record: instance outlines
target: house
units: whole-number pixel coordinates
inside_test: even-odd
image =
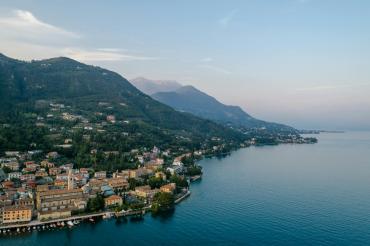
[[[15,200],[14,203],[17,206],[22,206],[31,207],[31,209],[34,205],[34,201],[33,199],[28,197],[29,198],[24,198]]]
[[[15,161],[13,161],[11,162],[4,163],[3,162],[2,167],[6,167],[12,170],[13,171],[18,171],[19,169],[19,163]]]
[[[48,175],[46,171],[44,170],[38,170],[40,171],[36,171],[35,176],[36,177],[47,177]]]
[[[123,170],[120,172],[118,172],[118,170],[114,173],[113,174],[113,178],[123,178],[127,180],[129,179],[129,177],[130,171],[128,170]]]
[[[113,187],[111,187],[108,185],[105,185],[101,186],[101,191],[103,194],[103,196],[108,197],[115,194],[115,193],[112,188]]]
[[[116,119],[114,115],[108,115],[106,118],[107,121],[113,123],[117,122],[116,121]]]
[[[173,194],[175,192],[176,188],[176,184],[174,183],[170,183],[165,185],[164,185],[160,187],[160,191],[162,192],[169,193]]]
[[[136,196],[151,200],[158,191],[158,189],[153,189],[153,191],[149,185],[145,185],[147,186],[140,186],[136,187],[134,193]]]
[[[66,173],[60,173],[62,174],[57,174],[56,176],[56,180],[60,180],[67,181],[68,179],[68,174]]]
[[[100,172],[96,172],[94,175],[95,178],[102,179],[106,178],[106,171],[98,171]]]
[[[32,210],[30,207],[22,206],[10,206],[4,208],[2,213],[3,221],[4,224],[14,223],[25,222],[30,222],[32,218]]]
[[[155,175],[156,178],[160,178],[165,181],[166,181],[167,178],[165,173],[161,172],[156,172]]]
[[[123,202],[122,198],[119,196],[116,195],[112,195],[104,199],[105,201],[105,207],[109,207],[118,205],[121,206]]]
[[[12,173],[8,173],[8,178],[9,180],[14,179],[20,179],[20,178],[22,174],[21,172],[10,172]]]
[[[50,159],[54,159],[59,157],[59,154],[56,152],[49,152],[46,156],[46,158]]]
[[[54,168],[55,164],[54,166],[54,163],[48,161],[48,160],[44,160],[40,162],[41,166],[42,167],[46,168],[46,167],[50,168]]]
[[[35,175],[33,174],[23,174],[20,176],[20,180],[23,182],[31,180],[35,180]]]
[[[56,167],[51,167],[53,168],[49,168],[49,175],[52,176],[56,176],[62,172],[62,170],[60,168]]]
[[[65,180],[55,180],[54,182],[54,186],[59,187],[65,188],[63,187],[67,186],[67,181]]]
[[[170,175],[179,174],[183,172],[183,168],[182,166],[172,165],[172,166],[167,168],[166,170],[170,172],[172,174]]]
[[[119,192],[126,190],[129,186],[129,184],[125,178],[110,178],[112,179],[107,179],[108,184],[114,191]]]
[[[139,169],[130,170],[129,173],[129,178],[134,178],[136,179],[147,174],[146,169],[142,168],[137,168]]]
[[[18,151],[5,151],[5,155],[8,157],[19,157],[20,156],[20,152]]]
[[[1,183],[3,188],[6,189],[10,189],[14,187],[14,182],[10,181],[5,181]]]

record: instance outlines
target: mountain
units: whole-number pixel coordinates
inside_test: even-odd
[[[138,89],[145,88],[141,90],[157,100],[179,111],[190,113],[203,118],[208,119],[224,124],[230,124],[234,126],[246,128],[266,128],[266,129],[274,132],[297,133],[297,130],[289,126],[276,123],[268,122],[254,118],[244,111],[238,106],[234,106],[224,105],[216,99],[199,90],[192,86],[181,86],[181,84],[175,81],[171,81],[171,86],[167,86],[166,84],[143,78],[139,78],[131,81]],[[145,89],[147,88],[152,88],[155,86],[156,93],[151,93],[152,90]]]
[[[133,79],[129,81],[137,88],[141,91],[148,95],[150,95],[159,92],[167,92],[174,91],[182,87],[183,86],[176,81],[168,80],[151,80],[141,77],[140,77]]]
[[[0,150],[13,149],[27,150],[31,146],[42,146],[53,151],[52,142],[46,139],[47,135],[53,137],[74,137],[83,144],[82,136],[89,136],[90,141],[88,146],[100,149],[128,151],[138,147],[152,147],[156,145],[163,148],[199,148],[208,144],[214,137],[228,143],[238,144],[246,138],[240,133],[231,129],[207,120],[185,113],[179,112],[153,99],[140,91],[119,74],[99,67],[87,65],[65,57],[61,57],[29,62],[16,60],[0,54],[0,125]],[[113,124],[107,123],[108,116],[117,123]],[[78,153],[82,149],[75,149],[73,153]],[[76,133],[82,134],[77,138]]]

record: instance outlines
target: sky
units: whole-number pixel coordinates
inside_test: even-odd
[[[65,56],[90,64],[101,66],[117,72],[128,79],[142,76],[151,79],[163,79],[176,80],[183,84],[190,84],[215,97],[225,104],[238,105],[252,115],[261,119],[283,123],[303,129],[352,130],[370,130],[370,0],[244,0],[240,1],[226,0],[191,0],[181,1],[177,0],[93,1],[74,0],[69,1],[17,0],[2,0],[0,4],[0,52],[11,57],[26,60]]]

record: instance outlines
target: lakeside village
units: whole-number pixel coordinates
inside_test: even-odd
[[[136,152],[132,153],[142,165],[135,169],[118,171],[111,173],[104,171],[95,171],[91,168],[74,169],[72,164],[65,164],[57,167],[52,161],[58,158],[58,152],[51,152],[46,154],[46,159],[38,163],[34,161],[26,161],[34,152],[21,153],[17,151],[5,151],[6,156],[0,159],[2,169],[0,169],[1,192],[0,197],[0,233],[5,234],[9,233],[45,229],[60,226],[73,226],[83,219],[87,219],[94,223],[94,217],[129,216],[142,216],[147,210],[155,214],[173,209],[175,204],[190,195],[189,182],[201,178],[201,168],[193,163],[189,165],[183,164],[189,162],[192,153],[182,155],[174,158],[172,165],[164,168],[164,161],[161,157],[164,153],[155,146],[152,151],[142,153]]]
[[[112,114],[113,106],[108,103],[99,103],[98,107],[101,111],[92,115],[88,112],[84,113],[63,104],[50,103],[47,109],[35,114],[29,114],[30,122],[35,125],[24,130],[34,132],[32,140],[41,142],[28,144],[32,149],[28,150],[18,133],[12,146],[20,146],[18,150],[5,150],[1,152],[0,161],[0,235],[67,226],[71,227],[83,220],[93,221],[100,217],[142,216],[147,210],[154,214],[158,214],[174,209],[175,204],[190,195],[189,182],[202,178],[202,168],[195,163],[197,159],[229,152],[233,149],[257,145],[273,143],[308,143],[313,142],[296,134],[279,136],[260,141],[253,138],[243,143],[227,143],[221,138],[213,137],[205,142],[198,150],[192,150],[189,139],[180,136],[172,140],[163,139],[166,146],[164,151],[156,147],[150,149],[146,147],[134,148],[142,145],[144,134],[136,131],[135,121],[119,120]],[[4,124],[2,128],[7,129],[12,125]],[[16,134],[5,130],[5,134]],[[122,151],[126,149],[132,149],[126,153]],[[145,141],[150,141],[150,136]]]

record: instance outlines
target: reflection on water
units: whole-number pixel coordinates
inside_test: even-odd
[[[237,151],[224,158],[214,158],[201,161],[204,172],[203,181],[192,183],[192,195],[180,203],[172,213],[160,216],[152,216],[148,214],[142,219],[117,219],[103,220],[94,224],[82,223],[72,230],[66,229],[33,233],[14,236],[1,237],[0,245],[17,246],[102,245],[183,245],[368,245],[370,238],[370,133],[345,133],[343,134],[323,134],[318,136],[320,143],[312,145],[286,145],[248,148]]]

